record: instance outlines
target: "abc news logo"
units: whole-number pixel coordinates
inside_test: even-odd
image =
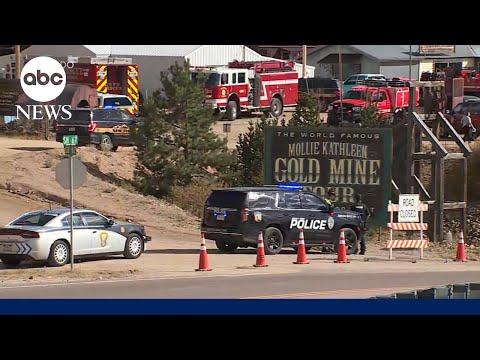
[[[64,90],[66,85],[66,74],[64,68],[61,63],[54,59],[49,57],[42,56],[34,58],[27,63],[22,70],[20,79],[22,89],[26,96],[35,101],[41,103],[49,102],[58,98]],[[42,120],[46,114],[49,120],[60,118],[66,120],[71,119],[70,105],[27,105],[23,107],[17,104],[17,119],[21,113],[29,120]]]
[[[64,80],[64,77],[59,73],[55,73],[50,76],[48,74],[44,73],[39,69],[36,75],[32,73],[27,73],[23,78],[23,82],[27,85],[47,85],[51,82],[52,84],[57,86],[62,84]]]

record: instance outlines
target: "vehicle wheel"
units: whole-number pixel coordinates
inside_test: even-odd
[[[135,233],[129,235],[125,244],[124,255],[125,258],[130,259],[135,259],[139,257],[142,253],[144,249],[144,242],[140,235]]]
[[[105,135],[105,134],[101,136],[100,145],[99,144],[100,149],[107,152],[112,151],[113,147],[114,147],[112,141],[111,137],[109,135]]]
[[[238,116],[238,107],[236,102],[232,100],[228,102],[226,112],[226,116],[228,121],[234,121]]]
[[[238,247],[239,246],[235,244],[230,242],[227,242],[223,240],[216,240],[216,245],[220,252],[227,253],[234,253],[235,251]]]
[[[17,268],[20,264],[22,260],[18,258],[14,257],[1,257],[0,259],[6,268]]]
[[[118,146],[113,146],[112,149],[113,152],[116,152],[118,150]]]
[[[347,255],[357,254],[359,251],[359,241],[357,235],[353,230],[349,228],[345,228],[344,230],[345,240],[347,251]],[[338,251],[338,244],[339,240],[338,238],[335,242],[334,247],[335,253],[339,252]]]
[[[52,244],[47,262],[49,266],[54,267],[58,267],[63,266],[69,262],[70,256],[70,250],[69,246],[65,241],[61,240],[57,240]]]
[[[328,103],[324,100],[320,100],[318,105],[319,111],[319,112],[323,113],[327,112],[328,108]]]
[[[279,229],[272,227],[270,227],[265,230],[264,237],[264,250],[266,255],[275,255],[281,252],[283,245],[283,235]]]
[[[270,105],[270,114],[275,117],[278,117],[282,115],[283,111],[283,106],[282,101],[278,98],[273,98]]]

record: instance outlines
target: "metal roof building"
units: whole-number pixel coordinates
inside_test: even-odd
[[[420,53],[420,45],[411,45],[411,57],[412,63],[410,69],[410,45],[341,45],[343,80],[356,73],[381,73],[387,76],[407,76],[411,73],[413,78],[418,78],[422,72],[434,70],[437,66],[442,67],[453,65],[463,67],[472,66],[478,66],[480,55],[480,45],[453,45],[453,51],[446,53]],[[328,45],[314,49],[308,54],[307,62],[311,65],[316,67],[316,73],[320,76],[338,76],[339,72],[338,66],[339,62],[339,45]]]
[[[147,98],[152,92],[161,87],[160,78],[160,73],[167,70],[171,65],[189,60],[192,66],[225,65],[234,60],[256,61],[269,60],[246,46],[240,45],[33,45],[21,52],[24,56],[33,57],[42,55],[47,56],[68,57],[117,57],[132,58],[133,63],[139,64],[140,82],[139,80],[140,90]],[[302,73],[302,64],[297,64],[296,68],[300,78]],[[307,67],[308,75],[313,76],[314,67]]]

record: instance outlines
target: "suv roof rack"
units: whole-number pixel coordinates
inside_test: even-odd
[[[369,87],[407,87],[409,86],[409,82],[401,80],[386,80],[376,79],[373,79],[369,80],[363,80],[357,81],[357,85],[363,85]]]

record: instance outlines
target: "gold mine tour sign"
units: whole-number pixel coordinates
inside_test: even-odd
[[[265,132],[265,160],[264,183],[270,185],[285,183],[293,183],[302,185],[304,190],[312,191],[324,198],[328,188],[334,188],[337,194],[335,205],[339,207],[348,208],[355,198],[355,194],[360,193],[365,204],[373,210],[372,223],[384,225],[387,221],[387,207],[391,189],[392,129],[381,128],[375,129],[347,128],[323,128],[289,127],[281,127],[266,127]]]

